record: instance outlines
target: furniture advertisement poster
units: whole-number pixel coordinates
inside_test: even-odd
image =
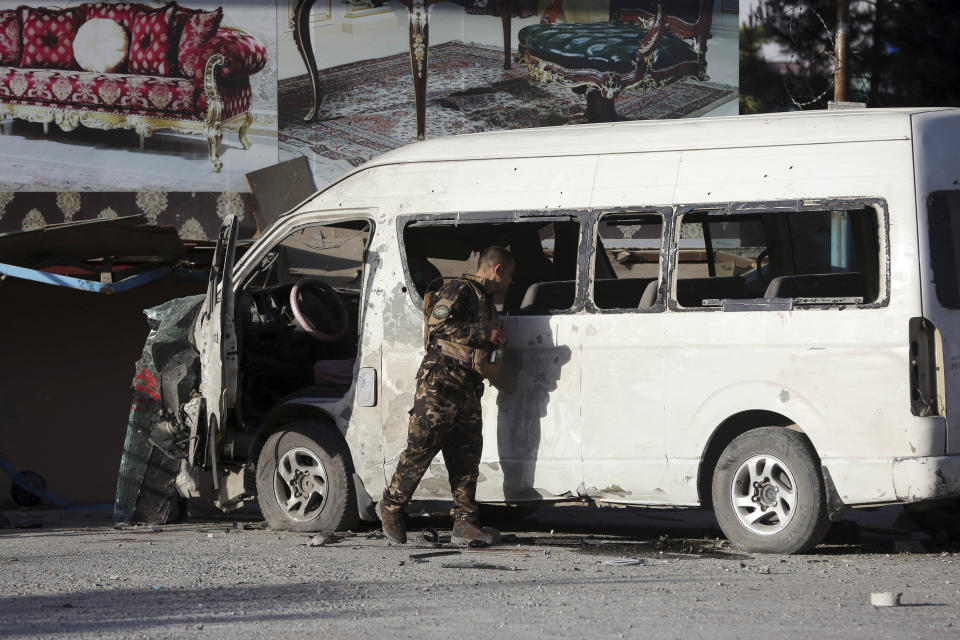
[[[657,12],[657,1],[513,0],[145,0],[141,2],[0,0],[0,233],[42,228],[48,225],[134,215],[151,225],[173,225],[183,238],[212,241],[224,215],[239,213],[243,235],[256,234],[258,223],[249,175],[289,160],[306,158],[313,188],[320,188],[379,154],[424,139],[465,133],[599,121],[733,115],[737,108],[736,17],[723,15],[716,0],[670,0]],[[609,42],[600,55],[586,54],[583,39]],[[263,212],[259,226],[280,212]]]

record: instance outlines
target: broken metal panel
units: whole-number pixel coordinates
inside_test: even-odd
[[[184,361],[184,352],[195,351],[192,334],[194,322],[203,300],[202,294],[173,300],[145,311],[150,328],[133,382],[133,397],[120,466],[114,510],[114,519],[118,524],[139,521],[163,521],[176,515],[180,497],[176,485],[182,458],[186,458],[188,432],[183,429],[179,413],[164,408],[163,388],[180,388],[179,384],[165,384],[161,373],[174,358]]]
[[[185,249],[174,227],[145,225],[146,217],[137,215],[75,222],[47,226],[27,231],[0,234],[0,253],[6,263],[30,267],[73,263],[113,256],[150,256],[162,261],[174,260],[185,254]]]
[[[254,214],[259,230],[262,234],[275,223],[278,217],[290,211],[309,198],[317,191],[307,159],[301,155],[296,158],[254,171],[246,174],[246,178],[257,204]]]
[[[238,218],[234,215],[228,215],[221,228],[208,281],[208,287],[205,299],[195,331],[194,339],[200,358],[201,375],[199,392],[203,399],[206,413],[203,417],[209,432],[206,436],[209,449],[214,488],[219,489],[218,471],[216,458],[219,439],[224,433],[228,412],[232,411],[236,402],[238,383],[238,352],[234,305],[233,271],[238,227]]]

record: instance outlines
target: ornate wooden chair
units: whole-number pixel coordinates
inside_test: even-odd
[[[649,90],[686,78],[706,80],[706,52],[713,10],[713,0],[611,0],[611,21],[604,23],[555,23],[562,10],[562,0],[555,0],[544,14],[540,24],[526,27],[519,32],[520,53],[525,57],[530,75],[538,80],[572,88],[579,93],[587,93],[587,121],[598,122],[616,120],[615,99],[623,90]]]

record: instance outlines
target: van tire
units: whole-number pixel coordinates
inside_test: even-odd
[[[272,529],[302,532],[350,530],[358,524],[359,518],[348,449],[340,436],[332,427],[310,420],[299,420],[288,425],[269,436],[259,454],[256,477],[258,501],[264,517]],[[283,474],[278,473],[278,466],[282,467]]]
[[[808,551],[822,541],[829,529],[826,494],[818,457],[806,434],[789,428],[779,427],[763,427],[747,431],[731,441],[720,456],[713,475],[712,494],[715,515],[722,530],[732,543],[743,550],[753,552],[790,554]]]

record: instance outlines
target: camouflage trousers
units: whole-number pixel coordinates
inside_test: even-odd
[[[400,457],[393,478],[384,493],[382,507],[386,511],[398,512],[407,504],[434,457],[442,451],[453,499],[452,518],[477,522],[478,508],[475,499],[482,445],[482,421],[480,399],[484,388],[480,377],[445,359],[431,364],[426,358],[418,374],[418,382],[414,405],[410,413],[407,445]]]

